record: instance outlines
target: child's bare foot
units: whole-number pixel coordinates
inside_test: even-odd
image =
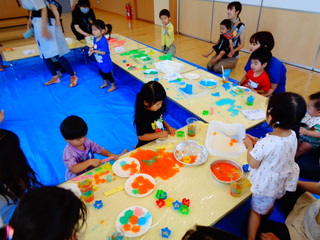
[[[107,84],[109,83],[104,83],[104,84],[100,86],[100,88],[104,88],[110,85]]]
[[[54,76],[53,75],[52,79],[44,84],[45,85],[47,86],[55,83],[60,83],[61,81],[58,76],[58,75]]]
[[[114,91],[117,87],[113,84],[112,85],[107,91],[110,92]]]
[[[1,68],[0,67],[0,72],[5,71],[5,69]]]

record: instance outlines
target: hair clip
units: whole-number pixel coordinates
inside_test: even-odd
[[[274,123],[277,124],[279,125],[281,123],[278,121]]]
[[[7,240],[12,240],[13,239],[14,229],[9,225],[7,225],[6,228],[6,236]]]

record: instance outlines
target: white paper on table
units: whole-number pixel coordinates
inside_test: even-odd
[[[33,49],[29,49],[27,50],[23,50],[23,53],[26,55],[34,54],[35,52],[35,50]]]
[[[120,53],[125,51],[125,50],[124,46],[118,46],[120,47],[115,47],[114,50],[116,53]]]
[[[167,74],[163,77],[167,80],[170,81],[175,80],[179,78],[181,79],[184,77],[179,73],[169,73],[171,74]]]
[[[243,114],[249,119],[252,120],[256,120],[265,119],[266,115],[266,112],[261,109],[256,109],[252,110],[242,110]]]

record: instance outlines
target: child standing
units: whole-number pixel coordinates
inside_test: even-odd
[[[109,157],[113,156],[115,160],[121,155],[116,155],[105,149],[100,146],[92,141],[86,138],[88,127],[85,121],[81,118],[77,116],[72,115],[63,120],[60,126],[61,133],[64,138],[68,143],[64,150],[63,155],[63,160],[67,168],[66,173],[66,181],[89,170],[100,165],[102,160],[94,158],[94,153]],[[125,150],[122,154],[128,151],[129,150]]]
[[[135,106],[135,115],[134,124],[136,125],[136,129],[139,141],[136,147],[137,148],[154,140],[158,138],[167,138],[169,133],[171,135],[175,133],[176,129],[172,128],[168,123],[163,120],[163,116],[166,112],[166,105],[165,101],[166,97],[166,93],[165,90],[161,84],[155,81],[150,81],[144,85],[139,93],[137,94]]]
[[[242,79],[239,85],[248,87],[254,90],[258,93],[261,94],[265,94],[269,92],[271,85],[269,77],[265,69],[267,66],[269,61],[271,60],[272,56],[271,52],[266,49],[262,48],[253,52],[250,56],[251,64],[251,68]]]
[[[89,55],[90,57],[93,53],[95,57],[97,62],[98,62],[99,72],[103,79],[104,83],[104,84],[99,87],[104,88],[108,86],[108,80],[109,80],[111,84],[111,88],[108,89],[108,92],[113,92],[116,88],[116,87],[112,73],[113,64],[110,55],[109,47],[108,42],[104,35],[107,34],[111,35],[112,28],[113,27],[109,24],[106,25],[102,20],[95,20],[92,24],[92,34],[94,37],[93,47],[89,49]],[[106,28],[107,26],[108,30],[106,32]]]
[[[316,92],[318,93],[311,94],[309,97],[307,108],[307,112],[305,116],[300,123],[304,126],[300,127],[300,143],[297,152],[296,157],[297,157],[303,154],[312,150],[313,149],[320,149],[320,92]]]
[[[231,32],[230,31],[232,23],[229,19],[224,19],[220,24],[220,35],[219,39],[215,45],[209,50],[207,54],[202,54],[202,56],[206,58],[212,54],[215,50],[216,54],[215,57],[210,60],[209,63],[213,65],[214,65],[223,58],[227,58],[227,56],[233,49],[233,40],[232,42],[233,37],[233,33]]]
[[[176,47],[174,43],[174,27],[172,23],[170,21],[170,14],[169,10],[165,9],[162,9],[159,14],[159,17],[162,23],[161,32],[161,37],[162,51],[167,54],[167,53],[171,53],[173,57],[174,56],[175,56],[176,51]]]
[[[302,120],[306,110],[305,100],[298,94],[287,92],[272,95],[267,106],[266,120],[269,125],[273,128],[273,132],[268,134],[261,140],[250,135],[245,135],[244,144],[248,150],[247,155],[249,165],[252,169],[249,175],[249,179],[252,185],[251,189],[252,193],[251,211],[249,216],[248,239],[252,240],[256,239],[256,235],[261,221],[261,216],[266,215],[272,211],[275,200],[280,198],[288,191],[295,191],[299,176],[299,168],[294,159],[297,147],[297,141],[295,132],[290,129]]]

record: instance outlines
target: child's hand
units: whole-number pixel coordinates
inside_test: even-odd
[[[92,51],[94,51],[92,46],[89,50],[89,56],[91,56],[94,52]]]
[[[247,137],[252,141],[253,145],[255,145],[259,139],[259,138],[253,136],[249,134],[246,134]]]
[[[101,165],[101,160],[99,159],[90,159],[90,165],[94,167],[96,167],[100,165]]]
[[[308,130],[306,128],[300,127],[299,134],[302,135],[307,135],[308,134]]]
[[[176,129],[171,127],[170,126],[167,130],[168,134],[171,134],[169,135],[174,136],[176,131]]]
[[[279,238],[272,233],[270,232],[266,233],[262,233],[260,237],[261,240],[280,240]]]
[[[251,150],[252,149],[254,144],[253,143],[250,137],[250,135],[246,134],[245,139],[244,138],[243,142],[246,148]]]
[[[168,132],[166,131],[160,131],[162,132],[158,132],[158,138],[167,138],[168,136]]]
[[[114,160],[117,160],[118,159],[120,155],[112,154],[108,157],[114,157]]]

